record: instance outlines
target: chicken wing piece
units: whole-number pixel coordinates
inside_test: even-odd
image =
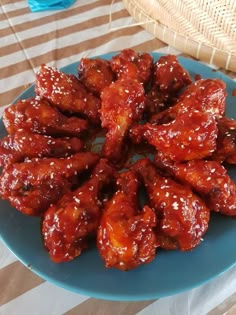
[[[145,110],[145,114],[147,121],[153,120],[152,119],[152,117],[165,110],[177,103],[178,97],[176,94],[169,94],[169,93],[165,91],[161,91],[159,87],[158,88],[155,84],[147,91],[146,95]]]
[[[0,179],[0,194],[3,199],[9,200],[13,207],[27,215],[41,215],[51,204],[56,202],[63,194],[69,191],[74,183],[77,173],[80,173],[92,166],[98,161],[98,155],[86,152],[84,153],[78,153],[66,158],[48,158],[40,159],[36,158],[23,163],[10,164],[8,167],[4,168]]]
[[[217,161],[221,163],[224,162],[231,164],[236,164],[236,120],[225,117],[221,117],[217,122],[218,131],[217,144],[217,148],[215,152],[213,154],[212,159]]]
[[[202,238],[208,227],[210,212],[201,198],[199,197],[187,186],[182,185],[167,177],[163,177],[159,175],[154,165],[147,159],[142,159],[135,163],[132,169],[136,171],[145,185],[148,195],[151,207],[156,211],[158,225],[157,223],[156,235],[159,246],[166,249],[179,249],[183,251],[190,250],[197,246],[201,242]]]
[[[150,121],[152,123],[165,123],[170,121],[174,119],[180,113],[187,112],[190,110],[196,110],[204,112],[210,112],[216,118],[220,118],[225,114],[226,94],[226,86],[224,82],[218,79],[201,79],[188,86],[185,91],[181,94],[177,103],[173,106],[153,116]]]
[[[139,182],[133,172],[128,171],[121,174],[120,177],[117,181],[118,189],[114,196],[107,204],[104,210],[98,230],[97,241],[97,246],[101,256],[104,261],[107,268],[113,267],[123,270],[123,271],[137,267],[142,264],[150,262],[154,259],[156,248],[156,240],[154,230],[155,225],[156,227],[156,216],[152,209],[147,206],[144,207],[142,211],[139,211],[137,192],[138,193]]]
[[[147,53],[138,53],[131,49],[123,49],[119,54],[112,57],[110,63],[112,70],[116,75],[118,79],[129,79],[136,80],[141,83],[145,85],[148,83],[151,78],[153,67],[153,59],[151,55]]]
[[[148,91],[146,95],[145,108],[145,113],[148,118],[148,119],[154,115],[160,112],[161,112],[169,107],[168,105],[169,95],[168,93],[161,92],[156,86],[152,86],[150,90]]]
[[[25,100],[21,100],[14,104],[4,110],[3,117],[3,122],[5,127],[9,134],[14,134],[17,130],[22,129],[33,132],[53,136],[80,136],[82,132],[88,129],[88,124],[86,120],[75,117],[67,117],[59,112],[57,109],[52,107],[47,101],[37,98],[30,98]]]
[[[144,138],[159,151],[168,156],[173,160],[178,161],[185,161],[195,159],[199,159],[211,156],[216,148],[216,142],[218,130],[216,122],[213,116],[209,113],[205,113],[197,111],[192,111],[179,114],[176,119],[166,124],[158,125],[147,123],[143,125],[137,125],[133,126],[130,132],[131,138],[135,140],[136,143],[140,142]]]
[[[50,136],[41,135],[20,129],[15,134],[7,136],[0,140],[0,166],[5,167],[8,165],[13,163],[22,162],[26,159],[31,159],[37,157],[65,157],[78,152],[82,150],[83,144],[81,140],[75,137],[71,138],[54,138]]]
[[[78,70],[78,76],[80,80],[84,85],[87,89],[87,90],[91,92],[95,95],[99,97],[102,91],[105,87],[110,85],[115,79],[115,76],[111,69],[109,61],[99,58],[92,59],[86,58],[82,58],[79,65]]]
[[[79,188],[72,192],[66,194],[54,205],[53,205],[45,212],[42,224],[42,233],[44,240],[45,247],[46,247],[52,260],[57,263],[71,260],[80,255],[83,250],[88,247],[88,243],[91,238],[95,238],[101,214],[102,204],[100,197],[101,189],[106,185],[110,184],[113,178],[114,169],[102,158],[95,168],[90,179]]]
[[[156,165],[168,172],[183,183],[188,185],[202,197],[209,209],[230,216],[236,215],[236,185],[227,173],[226,169],[217,161],[203,160],[195,160],[184,163],[180,163],[171,161],[166,157],[160,154],[158,154],[155,159]]]
[[[165,110],[177,103],[179,94],[181,90],[192,82],[191,78],[188,72],[182,67],[175,55],[168,55],[160,57],[158,61],[154,65],[154,70],[152,84],[151,89],[147,92],[146,99],[145,112],[149,121],[151,116],[153,116]]]
[[[104,89],[101,95],[102,102],[101,109],[101,117],[102,127],[107,129],[106,139],[103,148],[103,155],[113,162],[116,163],[120,161],[125,149],[125,139],[132,123],[140,119],[144,107],[145,97],[143,86],[139,83],[128,78],[127,80],[119,80]]]
[[[80,114],[88,118],[91,122],[95,123],[99,123],[99,115],[98,110],[100,107],[100,99],[87,92],[84,86],[79,81],[75,76],[64,73],[55,68],[46,65],[42,65],[40,69],[36,75],[35,90],[36,94],[47,99],[50,103],[58,108],[63,112],[76,113]]]
[[[181,65],[178,60],[176,56],[172,55],[167,55],[159,58],[159,60],[155,63],[154,68],[154,80],[153,78],[154,83],[160,90],[168,93],[169,94],[175,94],[188,85],[192,82],[191,78],[189,74]]]

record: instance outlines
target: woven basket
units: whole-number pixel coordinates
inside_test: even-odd
[[[141,23],[144,28],[158,38],[169,45],[200,60],[216,65],[227,70],[236,71],[236,0],[213,0],[209,1],[205,0],[123,0],[125,6],[130,14],[137,22]]]

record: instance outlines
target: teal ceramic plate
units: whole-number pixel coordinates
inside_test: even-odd
[[[202,243],[191,252],[167,251],[158,250],[155,261],[149,264],[144,265],[134,270],[126,272],[105,268],[96,248],[91,248],[83,253],[80,257],[70,262],[59,264],[51,262],[42,242],[40,231],[40,219],[25,216],[12,208],[8,202],[0,200],[0,234],[2,239],[7,246],[24,264],[41,277],[59,286],[84,295],[99,298],[115,300],[138,300],[153,299],[175,294],[198,286],[221,274],[231,267],[236,264],[236,219],[212,214],[209,228]],[[194,77],[197,73],[203,78],[219,78],[226,82],[228,95],[227,100],[227,116],[236,118],[236,99],[233,92],[236,88],[236,83],[222,73],[213,70],[200,63],[184,58],[179,58],[181,63],[190,73]],[[68,73],[77,74],[77,62],[61,69]],[[33,86],[20,95],[18,99],[28,98],[34,95],[34,90]],[[232,167],[230,171],[232,178],[236,181],[236,167]],[[1,139],[5,134],[5,130],[0,122],[0,133]],[[107,54],[99,57],[110,59],[113,54]],[[159,58],[161,54],[153,53],[155,59]]]

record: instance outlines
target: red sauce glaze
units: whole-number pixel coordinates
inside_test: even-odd
[[[139,120],[144,109],[145,99],[145,93],[142,85],[136,81],[129,79],[124,80],[119,80],[104,89],[101,95],[102,104],[100,112],[101,114],[101,126],[107,129],[106,139],[103,148],[103,155],[114,162],[118,162],[122,157],[124,145],[124,142],[130,127],[133,122]]]
[[[179,102],[183,102],[185,107],[190,108],[190,105],[196,109],[204,111],[208,111],[215,115],[216,117],[220,117],[225,114],[226,88],[226,84],[222,81],[218,79],[203,79],[197,81],[191,85],[184,91],[180,97]]]
[[[156,213],[158,222],[156,232],[157,242],[160,247],[167,249],[172,249],[191,250],[199,244],[208,227],[209,217],[210,212],[201,198],[196,195],[188,186],[182,185],[170,178],[160,176],[152,163],[148,159],[144,159],[138,161],[133,167],[144,183],[147,191],[150,202],[150,204]]]
[[[202,79],[200,74],[196,74],[195,77],[195,81]],[[212,71],[214,71],[213,69]]]
[[[46,135],[55,136],[80,136],[82,132],[88,129],[88,123],[86,120],[76,117],[68,117],[59,112],[56,108],[53,107],[46,101],[36,97],[37,98],[31,98],[24,100],[20,100],[14,104],[4,110],[3,117],[3,122],[6,129],[9,134],[13,134],[20,129]]]
[[[204,160],[196,160],[190,161],[186,163],[175,163],[171,162],[168,158],[157,155],[156,159],[156,163],[169,172],[178,180],[179,180],[184,184],[189,186],[195,191],[200,194],[205,201],[210,210],[216,211],[226,215],[232,216],[236,215],[236,185],[228,175],[226,170],[223,165],[216,161]]]
[[[153,210],[146,205],[140,212],[138,206],[138,190],[139,184],[137,178],[130,170],[121,174],[117,182],[118,188],[112,199],[108,202],[104,210],[98,231],[97,240],[97,246],[107,268],[114,267],[123,270],[133,269],[141,264],[147,263],[153,260],[155,256],[156,246],[156,239],[154,231],[154,227],[156,226],[156,216]]]
[[[86,248],[90,239],[95,237],[97,230],[101,214],[102,204],[99,198],[100,192],[103,186],[109,184],[114,174],[114,169],[102,158],[95,168],[89,180],[76,190],[65,195],[55,204],[50,207],[46,212],[42,224],[42,233],[44,240],[44,244],[49,252],[50,258],[56,263],[68,261],[73,259],[81,254],[82,250]]]
[[[52,104],[61,110],[67,112],[78,113],[83,115],[88,118],[94,123],[99,123],[99,119],[98,110],[100,107],[100,99],[87,92],[85,87],[83,85],[75,76],[66,74],[60,71],[55,68],[44,65],[41,65],[40,71],[36,74],[35,89],[36,94],[47,99]]]
[[[217,122],[218,131],[217,144],[217,148],[213,154],[212,160],[213,159],[222,163],[222,162],[226,162],[230,164],[236,164],[236,120],[225,117],[221,117]]]
[[[78,70],[78,77],[88,90],[97,96],[101,96],[100,95],[102,91],[105,87],[110,85],[115,79],[115,74],[112,72],[109,61],[99,58],[92,59],[86,58],[82,58],[79,65]]]
[[[67,158],[37,158],[20,163],[11,164],[7,167],[3,169],[0,180],[0,193],[2,198],[9,200],[12,205],[20,211],[28,215],[41,215],[51,204],[56,202],[61,196],[69,191],[73,183],[73,177],[88,168],[94,165],[98,160],[98,156],[89,152],[85,152],[83,153],[78,153]]]
[[[113,71],[116,75],[118,79],[129,79],[136,80],[144,85],[148,83],[151,78],[152,71],[153,65],[153,59],[150,54],[146,53],[138,53],[131,49],[125,49],[111,59],[110,64]]]
[[[173,160],[178,161],[185,161],[195,159],[199,159],[211,156],[216,148],[216,142],[218,130],[215,120],[211,114],[197,111],[190,111],[178,115],[176,119],[167,124],[159,125],[153,125],[149,123],[134,126],[132,130],[133,135],[139,140],[143,137],[158,150],[162,152]]]
[[[171,94],[179,91],[183,88],[188,85],[192,82],[191,78],[189,74],[180,64],[176,56],[172,55],[166,55],[168,56],[163,56],[159,58],[159,59],[155,64],[154,77],[154,81],[155,85],[159,87],[161,91],[165,91]]]
[[[178,102],[173,106],[153,116],[151,120],[152,123],[159,123],[159,124],[168,122],[172,120],[180,113],[189,111],[194,109],[203,112],[208,112],[212,114],[216,118],[220,118],[225,114],[226,98],[226,87],[225,83],[218,79],[203,79],[197,81],[186,88],[182,94],[180,94]]]
[[[30,132],[22,129],[19,129],[15,134],[7,136],[0,141],[0,166],[8,166],[6,165],[18,162],[22,162],[26,159],[31,159],[35,157],[65,157],[78,152],[82,150],[83,144],[81,140],[75,137],[70,138],[66,137],[62,138],[55,138]]]

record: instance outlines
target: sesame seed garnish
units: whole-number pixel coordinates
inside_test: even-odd
[[[172,205],[174,210],[178,210],[179,206],[178,202],[174,202]]]
[[[79,199],[75,196],[73,196],[73,198],[76,202],[77,203],[79,204],[80,203],[80,199]]]

